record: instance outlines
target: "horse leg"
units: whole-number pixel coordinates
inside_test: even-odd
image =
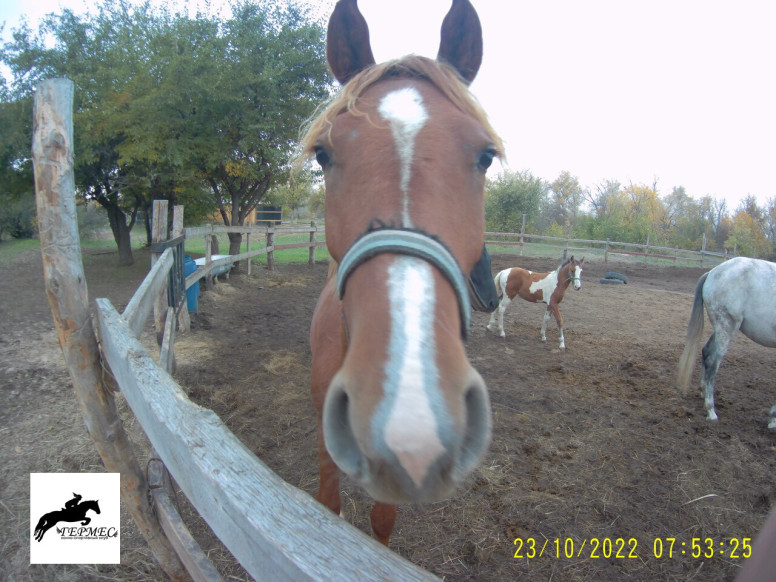
[[[376,501],[370,514],[370,520],[373,532],[377,540],[384,545],[388,545],[390,536],[394,527],[397,511],[395,505],[388,504]]]
[[[339,470],[326,449],[322,432],[322,421],[319,417],[318,424],[318,451],[319,473],[319,488],[318,493],[315,498],[319,502],[330,509],[335,513],[341,516],[341,501],[339,485]]]
[[[504,313],[511,302],[509,298],[505,293],[502,297],[497,310],[491,313],[490,320],[487,326],[487,329],[493,331],[493,325],[497,313],[498,315],[498,328],[500,337],[505,337],[505,334],[503,324]]]
[[[41,541],[44,535],[52,525],[44,516],[39,521],[36,527],[34,538],[39,542]]]
[[[565,349],[565,342],[563,326],[563,319],[557,304],[550,304],[548,307],[548,312],[551,310],[556,320],[558,328],[559,336],[559,349]]]
[[[701,385],[705,400],[705,408],[707,412],[707,419],[715,422],[718,418],[715,410],[714,397],[714,383],[716,374],[721,364],[723,358],[728,349],[732,334],[728,333],[723,329],[715,329],[702,351],[702,360]]]
[[[546,343],[546,330],[551,313],[549,304],[544,314],[541,329],[541,341]]]

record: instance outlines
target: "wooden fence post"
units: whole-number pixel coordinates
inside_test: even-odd
[[[211,261],[213,243],[214,235],[210,234],[205,235],[205,265],[207,266]],[[205,278],[205,284],[206,290],[212,290],[214,285],[213,280],[212,274],[208,274]]]
[[[308,262],[311,266],[315,264],[315,251],[316,249],[315,244],[316,240],[315,238],[316,228],[316,224],[314,220],[312,220],[310,225],[311,226],[310,237],[309,259]]]
[[[158,243],[168,240],[168,200],[153,200],[152,223],[152,243]],[[156,332],[158,345],[161,346],[163,341],[164,321],[167,309],[167,284],[160,291],[154,302],[154,324]],[[155,264],[158,258],[161,253],[151,252],[151,267]]]
[[[268,249],[270,249],[267,253],[267,262],[269,271],[274,271],[274,252],[275,251],[271,250],[274,244],[274,231],[271,226],[267,226],[266,239],[266,245]]]
[[[246,237],[246,252],[250,252],[251,248],[251,232],[247,230]],[[251,265],[252,259],[248,257],[247,262],[247,273],[250,277],[251,273]]]
[[[183,235],[183,225],[184,205],[173,205],[173,223],[172,227],[171,238],[176,238]],[[190,330],[191,321],[186,299],[185,297],[178,315],[178,327],[180,331],[185,332]],[[184,259],[182,256],[181,258],[182,262]]]
[[[523,251],[524,239],[526,220],[526,215],[527,214],[523,213],[522,218],[522,223],[519,240],[520,256],[523,256]]]
[[[652,233],[648,233],[644,259],[645,264],[647,263],[650,247],[650,234]]]
[[[604,256],[604,260],[605,264],[608,263],[608,257],[610,240],[608,237],[606,240]]]
[[[104,373],[90,314],[76,217],[73,166],[73,127],[72,123],[73,83],[66,79],[50,79],[37,85],[34,100],[34,121],[32,147],[37,210],[46,292],[63,354],[87,431],[95,443],[107,471],[121,473],[121,498],[159,563],[172,580],[190,580],[187,572],[164,534],[149,502],[146,477],[137,462],[117,411],[113,394],[104,382]]]
[[[703,235],[702,242],[701,256],[700,263],[701,268],[704,268],[704,256],[706,249],[706,235],[704,231]]]

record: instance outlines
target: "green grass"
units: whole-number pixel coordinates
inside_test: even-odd
[[[276,264],[284,264],[307,263],[309,259],[309,248],[304,248],[278,250],[274,252],[274,257]],[[186,240],[185,247],[185,252],[196,258],[205,254],[205,241],[204,236]],[[302,243],[309,242],[309,234],[304,233],[300,234],[276,234],[274,241],[275,246],[287,244]],[[228,235],[219,233],[217,237],[219,242],[219,254],[227,254],[229,247]],[[251,239],[250,250],[256,250],[266,247],[265,237],[253,235]],[[328,260],[330,258],[326,247],[316,249],[316,261]],[[267,266],[267,255],[263,254],[252,258],[251,261],[253,265]],[[244,235],[240,252],[247,252],[246,238]],[[324,237],[318,233],[316,240],[321,241]]]
[[[28,252],[41,253],[40,239],[15,239],[11,238],[0,243],[0,267],[7,267],[13,264]],[[110,230],[98,236],[80,240],[80,244],[83,256],[112,252],[117,253],[117,247]],[[134,252],[146,246],[145,230],[141,227],[133,230],[131,237],[131,243]]]
[[[35,252],[40,253],[40,242],[36,239],[9,239],[0,243],[0,266],[5,267],[12,265],[20,256],[27,252]]]

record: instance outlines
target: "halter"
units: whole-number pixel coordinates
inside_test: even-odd
[[[445,245],[430,235],[418,231],[392,228],[382,228],[367,232],[357,239],[346,252],[339,264],[337,286],[339,297],[343,298],[348,278],[362,263],[380,254],[387,253],[397,253],[422,259],[430,263],[438,269],[452,286],[458,300],[461,322],[461,334],[463,339],[467,338],[470,322],[470,301],[464,276],[458,262]]]
[[[572,271],[572,269],[570,266],[569,271],[569,275],[565,281],[570,281],[572,282],[577,281],[581,281],[581,277],[576,277],[571,275]],[[559,272],[564,267],[566,263],[565,263],[559,267]],[[571,261],[568,262],[571,263]]]

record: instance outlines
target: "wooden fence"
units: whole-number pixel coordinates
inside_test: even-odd
[[[620,255],[628,257],[637,257],[646,262],[651,258],[656,260],[671,261],[675,263],[696,263],[702,268],[719,264],[736,255],[714,252],[705,250],[705,235],[701,252],[654,245],[650,245],[649,238],[645,244],[619,242],[608,240],[598,240],[578,239],[528,234],[524,232],[514,233],[485,232],[486,244],[492,247],[519,247],[519,254],[523,256],[524,248],[549,249],[555,250],[564,258],[571,252],[581,251],[587,255],[602,256],[607,264],[611,255]]]
[[[175,329],[175,308],[167,308],[159,366],[138,340],[149,318],[156,298],[163,292],[175,260],[173,248],[164,249],[122,314],[107,299],[96,299],[94,308],[99,334],[99,349],[89,310],[77,228],[72,160],[72,82],[59,78],[39,84],[35,98],[33,155],[46,289],[65,358],[85,422],[108,471],[120,472],[122,500],[163,568],[172,580],[219,580],[218,574],[183,526],[166,491],[163,464],[208,525],[251,576],[258,580],[437,580],[434,576],[404,559],[345,522],[302,491],[283,481],[247,449],[226,427],[214,412],[194,404],[170,375]],[[116,410],[113,393],[117,385],[153,446],[147,476],[134,455]],[[269,247],[230,258],[235,261],[269,251]],[[104,367],[108,366],[116,383],[105,378]]]
[[[242,261],[248,261],[247,272],[251,274],[251,257],[267,254],[268,269],[274,270],[274,252],[279,250],[299,248],[309,248],[308,264],[315,264],[315,249],[325,247],[326,242],[315,239],[318,234],[325,234],[325,229],[318,226],[313,220],[309,227],[293,226],[288,227],[280,226],[239,226],[233,227],[209,225],[184,229],[184,235],[187,240],[191,240],[197,237],[204,237],[206,265],[198,269],[187,277],[186,282],[187,289],[198,280],[204,278],[208,281],[212,276],[213,270],[219,267]],[[231,233],[242,234],[246,245],[246,251],[235,255],[212,260],[212,237],[220,233]],[[309,234],[309,242],[275,245],[275,235]],[[251,250],[252,242],[264,237],[265,247]]]

